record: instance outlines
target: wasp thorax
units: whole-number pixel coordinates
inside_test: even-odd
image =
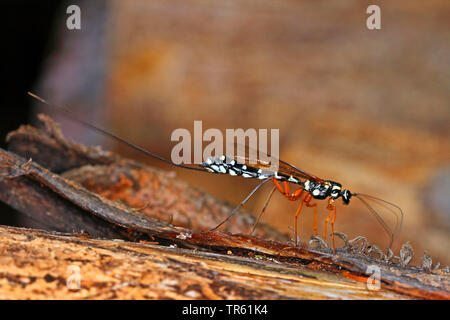
[[[328,180],[323,182],[323,183],[311,180],[306,180],[304,183],[304,189],[312,195],[316,199],[324,199],[328,197],[334,200],[342,196],[344,204],[348,204],[351,194],[348,190],[342,190],[342,185],[336,182]]]
[[[337,199],[341,194],[342,189],[342,185],[336,182],[330,181],[328,182],[331,184],[330,193],[330,197],[334,199]]]
[[[327,182],[323,183],[318,182],[313,180],[306,180],[304,183],[304,189],[308,192],[316,199],[324,199],[330,196],[331,184]]]

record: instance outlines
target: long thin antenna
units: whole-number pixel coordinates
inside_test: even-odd
[[[396,249],[398,246],[400,238],[400,234],[403,223],[404,215],[402,209],[398,206],[392,203],[380,198],[371,195],[365,194],[357,193],[352,195],[355,196],[363,202],[364,202],[371,212],[374,213],[378,221],[382,224],[385,229],[386,224],[384,221],[367,202],[360,197],[365,197],[369,199],[381,202],[385,205],[389,205],[392,207],[397,209],[400,214],[400,223],[398,223],[398,217],[393,210],[388,208],[396,217],[396,225],[393,233],[390,228],[388,228],[392,235],[391,243],[389,247],[391,248],[394,238],[396,238]]]
[[[145,154],[150,157],[154,158],[177,167],[198,171],[207,172],[205,169],[177,164],[173,162],[155,154],[139,146],[129,142],[124,139],[90,123],[80,119],[73,113],[67,109],[59,105],[53,104],[48,102],[44,99],[33,93],[27,92],[30,96],[47,105],[54,108],[64,114],[68,118],[105,135],[113,139],[125,144],[130,147]]]

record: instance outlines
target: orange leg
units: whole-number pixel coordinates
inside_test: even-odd
[[[336,217],[336,208],[334,204],[333,205],[334,200],[330,199],[329,199],[327,208],[330,212],[330,213],[326,219],[325,223],[324,232],[324,239],[326,242],[327,231],[327,227],[328,223],[332,216],[333,216],[331,223],[332,234],[332,238],[333,248],[334,253],[336,253],[335,247],[334,230],[334,224]]]
[[[275,186],[278,190],[278,191],[284,195],[286,195],[285,187],[284,189],[279,182],[280,181],[278,181],[274,178],[272,178],[272,182],[273,181]]]
[[[331,209],[330,212],[325,221],[324,231],[324,235],[323,237],[324,241],[326,241],[327,233],[327,227],[328,223],[332,216],[333,212]]]
[[[310,202],[312,198],[311,194],[307,193],[303,195],[303,189],[301,188],[296,189],[292,194],[289,190],[289,185],[287,181],[284,181],[284,186],[281,185],[280,182],[273,178],[274,183],[276,188],[281,193],[288,199],[292,201],[295,201],[301,198],[301,200],[296,212],[294,220],[295,240],[296,246],[298,243],[297,238],[298,240],[298,228],[297,224],[298,218],[304,203],[308,207],[314,207],[314,234],[317,235],[317,204],[311,204]]]
[[[289,194],[290,193],[289,184],[287,181],[284,181],[284,189],[286,194]]]
[[[303,188],[299,188],[292,193],[289,192],[289,186],[288,182],[285,181],[284,183],[284,187],[281,185],[279,181],[274,178],[272,178],[272,182],[273,181],[275,186],[281,194],[282,194],[287,198],[292,201],[296,201],[296,200],[300,199],[301,196],[303,192]]]
[[[334,235],[334,223],[336,219],[336,208],[333,204],[334,209],[334,213],[333,217],[331,221],[332,238],[332,241],[334,254],[336,254],[335,240]]]
[[[314,235],[317,235],[317,203],[313,203],[313,204],[310,203],[311,197],[311,195],[308,200],[305,200],[305,203],[307,207],[314,208],[313,223],[313,231]]]

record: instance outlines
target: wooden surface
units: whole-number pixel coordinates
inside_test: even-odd
[[[426,264],[416,267],[407,266],[412,254],[405,245],[399,257],[385,257],[368,244],[360,248],[347,239],[334,256],[326,246],[309,246],[293,247],[286,239],[268,226],[262,226],[259,236],[246,235],[253,222],[251,217],[233,220],[233,227],[239,234],[206,231],[217,221],[216,211],[230,212],[231,206],[197,189],[195,196],[179,197],[177,205],[168,199],[151,202],[159,194],[179,189],[179,194],[194,192],[191,187],[164,172],[116,156],[98,149],[90,149],[65,140],[56,124],[48,117],[40,116],[46,126],[43,131],[26,126],[9,135],[10,149],[20,154],[0,149],[0,199],[40,222],[46,230],[56,230],[63,233],[6,227],[0,227],[0,298],[9,299],[97,298],[206,299],[413,299],[449,299],[449,272]],[[380,290],[369,290],[367,283],[371,265],[380,269]],[[80,288],[74,291],[67,281],[73,281],[74,271],[79,270]],[[151,206],[134,207],[142,198],[145,190]],[[203,203],[209,199],[216,205],[192,207],[193,198]],[[68,156],[72,158],[71,167],[63,168],[57,161],[66,162]],[[197,211],[202,215],[202,222],[190,222]],[[110,178],[117,175],[121,179],[106,179],[105,169]],[[43,166],[50,167],[59,173],[51,172]],[[32,153],[37,160],[28,160]],[[215,217],[207,219],[208,212]],[[52,154],[59,157],[46,157]]]
[[[345,278],[339,275],[312,270],[302,266],[255,258],[245,258],[233,255],[166,247],[149,244],[142,244],[110,240],[93,240],[80,237],[55,235],[33,230],[0,227],[0,266],[0,299],[293,299],[411,299],[409,295],[399,294],[383,288],[378,291],[369,291],[364,283]],[[66,283],[72,274],[73,266],[78,266],[80,271],[80,290],[70,290]]]

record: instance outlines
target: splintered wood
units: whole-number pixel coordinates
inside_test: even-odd
[[[383,288],[377,291],[368,291],[364,283],[343,277],[338,274],[314,271],[304,267],[252,258],[167,247],[150,244],[142,244],[110,240],[86,239],[82,237],[53,235],[40,231],[0,227],[0,262],[2,269],[0,276],[0,299],[194,299],[338,299],[403,299],[409,297]],[[80,280],[77,288],[76,280]]]
[[[294,247],[288,242],[289,238],[266,225],[260,225],[256,236],[248,236],[255,219],[246,212],[241,213],[219,233],[208,231],[230,213],[233,208],[228,204],[177,179],[171,174],[105,152],[97,148],[87,148],[65,140],[56,124],[49,117],[39,116],[46,126],[45,131],[26,126],[8,135],[9,151],[0,149],[0,199],[41,223],[45,231],[7,227],[0,227],[0,299],[281,299],[450,299],[448,270],[436,268],[427,259],[421,267],[407,267],[410,250],[405,246],[402,257],[388,257],[374,247],[366,244],[358,248],[356,240],[349,240],[340,234],[345,243],[333,256],[322,239],[315,239],[319,247]]]

